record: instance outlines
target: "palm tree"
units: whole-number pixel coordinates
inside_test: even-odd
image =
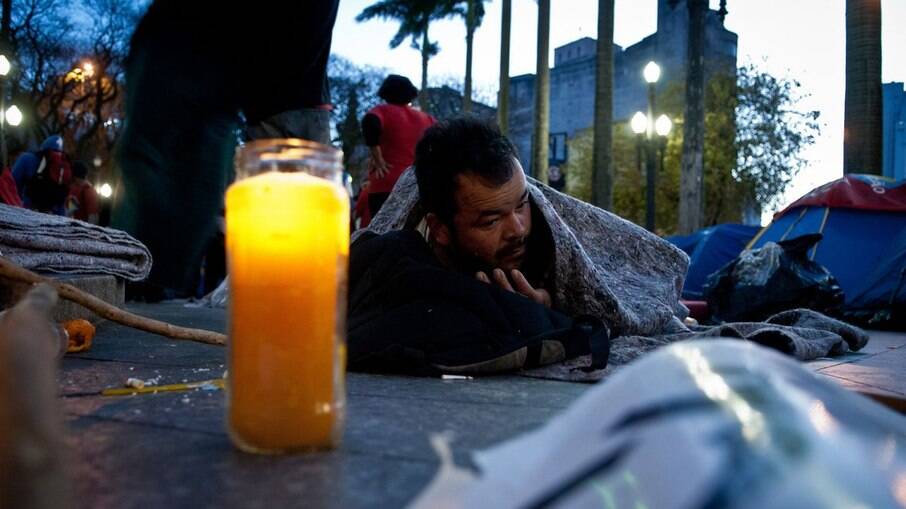
[[[453,13],[450,1],[436,0],[381,0],[365,8],[355,19],[358,23],[376,18],[399,21],[400,27],[390,42],[390,48],[397,48],[405,39],[410,38],[412,47],[421,51],[422,61],[421,92],[419,98],[419,103],[422,110],[427,112],[427,76],[429,59],[440,51],[437,43],[429,41],[429,26],[431,21],[447,17]]]
[[[532,165],[534,177],[542,182],[547,183],[548,177],[549,123],[549,73],[550,0],[538,0],[539,7],[538,18],[538,28],[535,103],[535,111],[534,134],[532,146]]]
[[[472,83],[472,68],[473,40],[476,29],[481,25],[485,12],[483,3],[488,0],[453,0],[455,7],[453,7],[454,12],[464,18],[466,29],[466,66],[463,95],[463,100],[462,111],[468,113],[471,109]],[[465,3],[465,6],[459,5]]]
[[[614,68],[613,57],[614,0],[599,0],[596,68],[594,131],[592,179],[592,204],[607,210],[611,209],[613,180],[612,163],[612,133]]]
[[[846,78],[844,132],[844,173],[852,172],[882,174],[882,103],[881,70],[881,0],[846,0]]]
[[[705,22],[708,6],[707,0],[688,0],[689,22],[688,35],[684,128],[680,184],[680,199],[678,229],[680,234],[688,234],[699,229],[701,225],[704,167],[704,64]]]
[[[499,79],[498,112],[498,123],[503,134],[506,135],[508,131],[509,97],[509,61],[510,39],[511,11],[511,0],[502,0],[501,50],[500,70]]]

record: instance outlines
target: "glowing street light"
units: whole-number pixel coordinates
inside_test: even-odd
[[[6,55],[0,54],[0,76],[7,76],[11,69],[11,63]]]
[[[643,74],[646,82],[650,84],[656,83],[660,79],[661,70],[659,66],[654,61],[650,61],[645,67],[643,71]]]
[[[657,119],[655,123],[655,130],[658,135],[663,137],[667,136],[670,132],[672,128],[672,122],[668,116],[662,113]]]
[[[23,115],[19,108],[15,104],[5,111],[5,119],[8,124],[15,127],[19,125],[23,119]]]
[[[635,134],[639,135],[643,134],[647,131],[648,127],[648,120],[645,114],[639,111],[635,113],[631,119],[630,124],[632,130]]]
[[[89,77],[89,78],[93,76],[94,72],[94,66],[91,62],[87,61],[85,61],[82,66],[81,69],[85,76]]]
[[[113,192],[112,188],[109,183],[103,183],[98,190],[98,194],[102,197],[106,199],[111,197]]]

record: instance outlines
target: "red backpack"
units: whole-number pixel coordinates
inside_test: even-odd
[[[31,207],[37,210],[48,212],[63,205],[69,192],[69,187],[72,180],[72,168],[68,157],[65,153],[55,150],[45,150],[39,153],[40,161],[36,173],[27,185],[26,192],[31,202]]]

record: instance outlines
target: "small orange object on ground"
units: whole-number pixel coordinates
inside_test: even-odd
[[[89,321],[82,319],[76,319],[63,322],[61,327],[66,331],[68,340],[67,353],[73,353],[87,351],[91,347],[93,338],[95,334],[95,327]]]

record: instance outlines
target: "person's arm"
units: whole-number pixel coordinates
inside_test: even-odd
[[[367,113],[362,121],[362,129],[366,144],[369,148],[371,155],[369,169],[369,174],[378,179],[382,178],[389,173],[389,169],[385,160],[384,160],[380,146],[380,139],[382,132],[382,127],[380,119],[372,113]]]

